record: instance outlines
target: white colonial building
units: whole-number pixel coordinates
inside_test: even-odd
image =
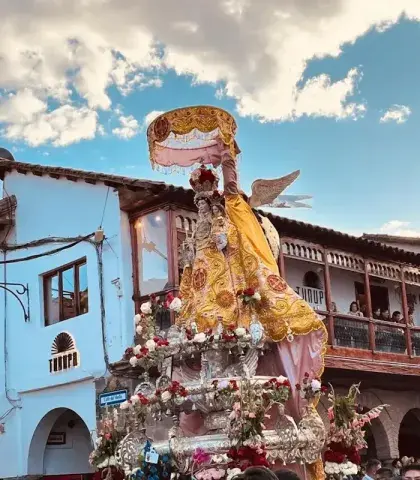
[[[133,317],[143,298],[153,293],[160,295],[177,290],[181,274],[178,264],[178,249],[187,232],[193,228],[195,217],[191,192],[162,183],[77,170],[36,165],[0,159],[0,174],[4,187],[0,208],[1,287],[0,292],[0,363],[5,366],[0,369],[0,477],[88,475],[92,473],[88,461],[91,444],[91,433],[95,430],[100,392],[132,388],[131,379],[120,385],[105,385],[110,371],[129,372],[126,364],[120,361],[127,346],[131,345],[134,333]],[[375,421],[369,434],[370,454],[389,460],[401,454],[420,455],[420,329],[406,321],[398,324],[376,319],[375,309],[401,312],[403,318],[420,325],[420,254],[401,240],[398,248],[379,239],[356,238],[337,232],[279,217],[269,216],[281,235],[282,246],[279,267],[289,284],[325,317],[330,335],[325,378],[344,388],[352,381],[362,379],[366,408],[383,402],[391,405],[381,420]],[[362,313],[348,316],[351,302],[356,302]],[[166,328],[172,319],[168,315],[161,318],[161,327]]]

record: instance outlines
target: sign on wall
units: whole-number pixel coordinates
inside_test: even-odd
[[[51,353],[52,357],[49,361],[49,365],[50,373],[57,373],[71,369],[79,366],[80,362],[79,352],[77,351],[74,339],[68,332],[62,332],[56,336],[51,348]]]
[[[296,293],[312,307],[312,308],[322,310],[325,308],[325,300],[324,291],[320,289],[303,286],[297,286],[295,289]]]
[[[126,401],[128,397],[128,393],[127,390],[119,390],[117,391],[102,393],[99,396],[99,406],[103,408],[103,407],[117,405]]]
[[[62,432],[51,432],[48,437],[47,441],[47,445],[65,445],[66,443],[66,433]]]

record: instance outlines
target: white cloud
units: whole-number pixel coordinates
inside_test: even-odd
[[[185,0],[156,0],[152,2],[144,0],[23,0],[19,2],[0,2],[0,17],[8,20],[0,23],[0,91],[14,93],[14,102],[7,95],[0,99],[0,113],[3,129],[16,139],[58,144],[87,137],[85,133],[67,135],[55,126],[51,134],[46,134],[47,126],[42,127],[44,134],[26,134],[38,129],[42,120],[58,117],[63,107],[90,119],[89,138],[98,132],[96,111],[111,109],[110,89],[114,87],[127,96],[134,90],[161,86],[160,75],[169,69],[180,75],[191,75],[193,83],[214,83],[217,92],[235,100],[240,115],[253,116],[262,121],[278,121],[293,120],[303,116],[319,116],[342,119],[360,117],[367,107],[354,98],[362,69],[356,64],[340,79],[332,80],[326,73],[310,78],[305,77],[306,66],[313,59],[341,56],[343,46],[353,43],[373,28],[383,32],[399,21],[402,15],[417,22],[420,18],[420,2],[416,0],[385,1],[347,0],[215,0],[210,2]],[[28,109],[22,109],[22,99],[28,98]]]
[[[119,118],[120,127],[114,128],[112,131],[113,134],[123,139],[129,139],[135,136],[139,131],[139,126],[138,122],[132,115],[126,116],[121,115]]]
[[[150,124],[154,120],[160,115],[165,112],[161,111],[150,111],[144,118],[143,123],[143,127],[147,129]]]
[[[408,106],[402,105],[394,105],[385,112],[384,115],[380,118],[380,122],[383,123],[394,122],[398,124],[401,124],[406,122],[408,118],[411,114],[411,110]]]
[[[94,138],[98,128],[98,116],[96,112],[86,107],[77,108],[71,105],[63,105],[49,112],[41,112],[32,116],[30,122],[23,121],[12,124],[8,124],[2,132],[5,137],[10,140],[22,140],[31,146],[38,146],[46,143],[50,143],[54,146],[66,146],[84,139],[90,139]]]
[[[387,222],[380,227],[379,232],[382,234],[407,237],[420,237],[420,231],[410,227],[411,223],[412,222],[396,220],[392,220]]]

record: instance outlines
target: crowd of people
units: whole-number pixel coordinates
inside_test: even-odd
[[[394,460],[391,467],[383,467],[379,460],[373,459],[368,461],[364,469],[365,473],[358,477],[354,476],[351,480],[420,480],[420,459],[407,459],[403,458],[402,460]],[[233,480],[301,480],[299,476],[293,471],[283,469],[276,472],[274,472],[264,467],[251,467],[235,477]]]
[[[369,348],[368,330],[367,323],[359,322],[355,322],[345,319],[336,318],[335,323],[335,333],[337,345],[355,348],[360,348],[365,349]],[[380,323],[375,328],[376,333],[375,338],[375,346],[378,351],[397,353],[406,353],[406,346],[405,329]],[[376,320],[400,325],[405,327],[406,325],[415,326],[414,321],[414,308],[410,307],[408,311],[408,318],[407,323],[401,312],[397,310],[390,314],[390,309],[382,309],[376,306],[372,312],[372,317]],[[359,306],[358,301],[353,301],[350,305],[347,315],[367,318],[366,305]],[[413,331],[411,341],[413,350],[417,356],[420,352],[420,337]],[[333,311],[339,313],[335,303],[333,303]]]
[[[368,461],[365,467],[365,473],[362,480],[420,480],[420,459],[417,459],[404,457],[402,460],[397,459],[393,461],[391,467],[383,467],[379,460],[373,459]]]

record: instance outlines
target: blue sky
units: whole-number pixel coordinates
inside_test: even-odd
[[[332,84],[347,77],[350,69],[357,69],[357,79],[345,102],[364,106],[357,114],[339,118],[341,114],[325,115],[310,112],[310,116],[303,114],[294,120],[259,121],[269,112],[262,107],[255,117],[237,113],[239,101],[226,93],[221,97],[215,93],[225,85],[222,76],[214,82],[196,83],[196,75],[185,75],[185,68],[179,75],[171,68],[148,70],[149,77],[162,83],[160,87],[135,88],[126,96],[114,85],[109,85],[106,91],[110,101],[110,107],[94,109],[102,128],[90,139],[71,142],[62,146],[53,146],[50,141],[29,141],[25,134],[11,134],[4,115],[1,145],[12,150],[17,160],[91,170],[165,181],[186,186],[188,177],[180,175],[165,175],[151,170],[143,121],[150,111],[164,111],[190,104],[213,104],[233,112],[238,122],[238,142],[243,152],[239,167],[243,190],[249,191],[253,180],[284,175],[301,168],[301,177],[285,192],[289,194],[310,194],[314,196],[312,210],[299,209],[278,211],[286,216],[352,233],[375,232],[414,234],[420,230],[420,219],[416,209],[420,202],[420,164],[418,160],[420,129],[419,107],[420,59],[416,54],[420,38],[420,23],[403,18],[382,32],[372,28],[349,43],[344,38],[339,55],[330,56],[327,51],[317,59],[308,59],[303,75],[296,83],[298,87],[321,75],[328,75]],[[119,126],[121,116],[135,119],[133,137],[121,138],[112,130]],[[82,106],[84,99],[76,87],[67,103]],[[3,100],[26,88],[24,80],[19,87],[3,89]],[[48,103],[48,113],[64,102],[45,96],[40,99]],[[394,105],[398,105],[396,116],[380,121]],[[256,85],[249,85],[251,93]],[[2,120],[0,99],[0,125]]]

